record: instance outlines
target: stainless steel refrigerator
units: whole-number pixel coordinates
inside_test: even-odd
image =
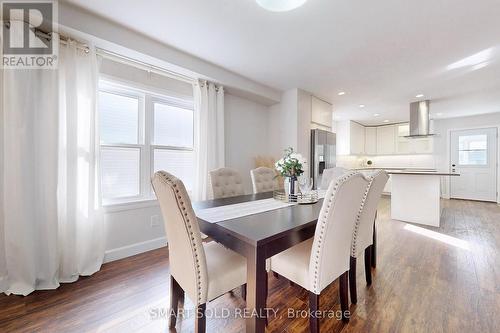
[[[328,131],[317,129],[313,129],[311,132],[311,158],[310,156],[311,165],[310,172],[313,179],[315,190],[321,183],[321,179],[324,169],[332,168],[336,166],[336,134]]]

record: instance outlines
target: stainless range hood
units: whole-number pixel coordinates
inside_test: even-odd
[[[410,135],[406,138],[418,138],[430,136],[435,135],[430,133],[430,117],[429,119],[430,101],[428,100],[422,101],[414,102],[410,104]]]

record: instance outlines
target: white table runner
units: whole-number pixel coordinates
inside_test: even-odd
[[[240,203],[197,210],[196,213],[197,217],[211,223],[215,223],[240,217],[247,216],[296,205],[296,203],[285,203],[272,198],[265,199]],[[326,191],[318,190],[318,198],[324,198]]]
[[[245,216],[252,215],[264,212],[283,208],[295,205],[294,203],[285,203],[272,198],[265,199],[240,203],[236,204],[215,207],[197,210],[196,213],[197,217],[211,223],[215,223]]]

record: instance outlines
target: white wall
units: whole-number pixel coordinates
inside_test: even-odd
[[[436,160],[437,169],[448,171],[450,170],[449,159],[449,138],[450,130],[479,128],[498,127],[500,131],[500,112],[489,114],[479,115],[438,120],[434,120],[434,131],[437,135],[434,142],[434,152]],[[443,197],[449,197],[449,179],[445,178],[442,182],[442,191]],[[500,169],[497,173],[498,188],[500,189]],[[499,151],[500,149],[500,142],[498,142]],[[497,152],[497,156],[500,156],[500,152]]]
[[[161,247],[166,245],[166,241],[160,209],[155,200],[150,202],[110,207],[105,207],[105,228],[106,252],[105,261],[107,262]],[[157,218],[158,223],[154,226],[151,225],[151,218]]]
[[[255,157],[260,156],[266,156],[270,155],[268,124],[270,120],[270,116],[269,108],[261,104],[239,97],[229,94],[225,94],[225,152],[226,166],[238,170],[243,177],[245,190],[246,193],[252,193],[252,188],[250,176],[250,170],[255,168]]]
[[[292,147],[298,152],[302,154],[308,161],[310,157],[310,141],[311,119],[311,94],[300,89],[291,89],[286,91],[282,94],[280,103],[270,107],[270,118],[269,125],[271,152],[272,157],[279,158],[283,155],[284,148]]]

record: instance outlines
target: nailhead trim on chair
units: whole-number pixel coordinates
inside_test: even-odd
[[[184,213],[185,226],[187,226],[188,231],[191,241],[190,243],[192,251],[196,264],[196,274],[197,296],[197,304],[205,303],[205,300],[203,298],[203,291],[201,271],[200,262],[199,255],[200,257],[200,250],[197,245],[195,241],[195,237],[193,229],[192,222],[188,217],[187,209],[181,195],[176,183],[177,178],[173,176],[169,176],[166,172],[162,171],[158,171],[157,174],[161,176],[159,179],[169,186],[173,188],[176,194],[175,196],[177,200],[176,200],[179,207]]]
[[[365,177],[369,182],[369,184],[364,194],[361,206],[356,217],[356,220],[354,228],[351,249],[351,256],[355,258],[357,257],[357,251],[358,253],[357,244],[357,236],[360,224],[360,220],[364,207],[367,197],[374,180],[379,174],[383,172],[382,170],[379,170],[367,177]]]
[[[357,172],[350,172],[342,176],[337,179],[333,189],[329,198],[325,198],[324,200],[328,200],[328,203],[321,217],[318,221],[319,223],[318,227],[320,228],[320,232],[318,236],[318,245],[317,250],[315,254],[314,269],[314,278],[312,282],[312,289],[314,293],[318,294],[320,293],[319,286],[319,277],[318,273],[319,269],[319,261],[321,249],[324,243],[323,242],[328,219],[328,214],[334,203],[336,198],[335,196],[337,192],[340,188],[347,180],[356,175],[360,173]]]

